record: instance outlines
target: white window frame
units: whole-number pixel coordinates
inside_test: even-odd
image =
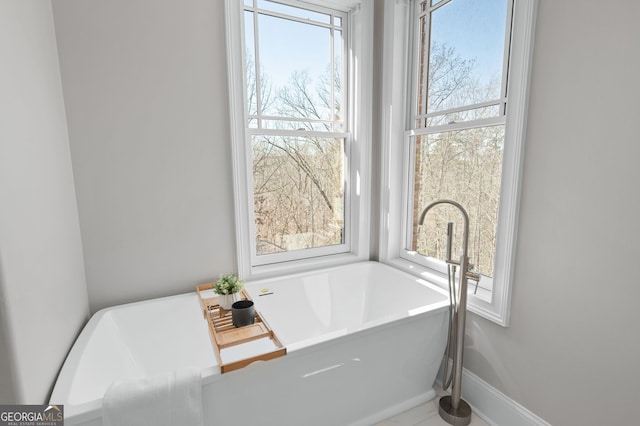
[[[413,21],[414,0],[398,0],[384,3],[383,87],[382,98],[383,117],[382,124],[382,171],[383,185],[381,198],[380,260],[447,288],[447,276],[421,255],[407,250],[405,246],[408,225],[406,205],[411,198],[408,174],[411,156],[408,142],[413,98],[408,94],[411,83],[406,67],[413,67],[411,47],[412,25],[406,24]],[[509,104],[506,115],[501,192],[493,285],[491,297],[480,297],[470,293],[468,297],[469,310],[501,325],[508,326],[515,254],[520,187],[527,113],[527,103],[537,0],[514,0],[511,36],[511,52],[509,62],[508,94]]]
[[[258,256],[255,252],[255,235],[252,166],[250,139],[254,132],[247,127],[244,27],[244,2],[240,0],[225,0],[225,9],[227,44],[227,69],[228,73],[233,167],[234,196],[238,274],[244,279],[253,279],[366,260],[369,254],[370,200],[370,151],[373,15],[373,6],[370,1],[343,0],[302,2],[290,0],[276,0],[281,3],[296,7],[308,7],[319,6],[347,13],[347,55],[345,64],[348,75],[348,108],[345,119],[347,127],[344,133],[306,132],[305,136],[345,137],[345,204],[344,208],[345,222],[344,244]]]

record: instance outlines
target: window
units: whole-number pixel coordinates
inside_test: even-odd
[[[413,166],[409,173],[412,191],[408,221],[411,234],[406,249],[427,256],[426,264],[440,271],[445,272],[446,224],[451,221],[461,225],[457,210],[444,206],[433,211],[423,226],[418,228],[418,218],[424,206],[439,199],[451,199],[463,204],[469,213],[469,260],[483,276],[479,283],[483,295],[489,296],[492,288],[506,117],[508,98],[507,89],[511,18],[510,0],[489,0],[479,3],[471,0],[427,1],[416,1],[414,41],[415,49],[413,68],[416,77],[410,86],[413,99],[411,113],[412,117],[407,140],[411,147],[411,162]],[[462,226],[458,226],[455,241],[460,242]]]
[[[246,0],[242,2],[228,0],[226,4],[230,87],[236,197],[238,259],[241,273],[245,278],[302,268],[312,264],[352,261],[365,255],[368,238],[363,230],[369,220],[365,208],[369,191],[366,182],[369,148],[367,127],[369,115],[364,88],[370,81],[370,67],[366,70],[360,66],[370,59],[366,37],[371,28],[370,7],[344,1],[329,7],[323,4],[292,1]]]
[[[418,217],[426,205],[440,199],[452,199],[463,205],[470,215],[469,256],[475,270],[483,275],[479,284],[470,283],[469,308],[505,325],[508,321],[509,293],[515,239],[520,171],[524,134],[525,109],[535,1],[527,0],[415,0],[405,4],[385,5],[385,37],[389,36],[387,29],[402,28],[402,20],[413,23],[398,40],[386,40],[385,63],[405,63],[405,69],[393,64],[385,67],[385,112],[390,124],[385,143],[391,187],[398,190],[396,196],[390,191],[383,201],[389,218],[387,235],[381,237],[386,246],[382,258],[440,283],[446,276],[445,258],[447,222],[455,223],[454,241],[461,247],[463,224],[458,211],[443,204],[430,211],[423,225],[418,225]],[[398,112],[398,101],[407,106]],[[461,248],[454,245],[454,254]]]

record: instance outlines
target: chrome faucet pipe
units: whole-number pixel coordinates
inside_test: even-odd
[[[461,397],[462,368],[465,330],[468,278],[478,276],[474,272],[470,271],[468,253],[469,223],[469,217],[463,206],[455,201],[449,200],[437,200],[426,206],[419,217],[419,225],[423,224],[426,215],[431,208],[441,204],[448,204],[454,206],[462,213],[464,221],[463,244],[463,252],[459,261],[460,269],[458,306],[454,307],[454,313],[456,329],[456,334],[455,338],[456,344],[453,361],[453,381],[451,395],[442,397],[439,402],[439,415],[450,424],[458,426],[464,426],[469,424],[471,420],[471,408]],[[447,257],[450,257],[450,246],[447,250]],[[448,226],[448,233],[451,234],[451,226]],[[453,259],[447,259],[448,263]]]
[[[447,227],[447,238],[446,255],[447,263],[449,263],[452,259],[452,250],[453,228],[453,222],[448,222]]]

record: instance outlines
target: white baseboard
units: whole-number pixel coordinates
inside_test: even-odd
[[[471,372],[463,368],[462,387],[462,397],[471,406],[474,413],[490,425],[501,426],[551,426],[550,424],[490,385]],[[440,378],[437,382],[441,385]]]

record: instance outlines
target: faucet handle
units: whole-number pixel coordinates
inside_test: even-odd
[[[476,272],[471,270],[473,268],[469,268],[469,269],[466,273],[467,278],[476,282],[475,288],[473,294],[477,294],[478,289],[481,276],[480,274]]]
[[[468,271],[466,273],[467,278],[474,281],[479,282],[481,278],[481,275],[478,273],[472,270],[471,265]]]
[[[460,261],[459,261],[452,259],[445,259],[446,263],[450,265],[460,266]]]

